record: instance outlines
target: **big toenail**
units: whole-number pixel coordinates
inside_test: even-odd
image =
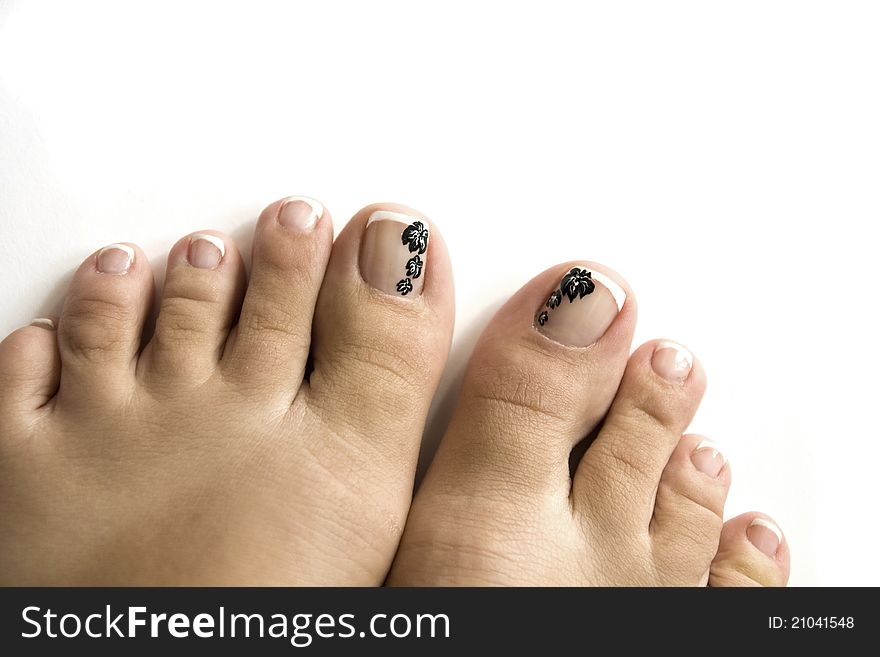
[[[622,287],[607,275],[584,267],[572,267],[563,276],[560,282],[540,308],[536,317],[536,327],[546,336],[560,343],[570,346],[583,347],[591,345],[601,338],[617,316],[625,301],[626,295]]]
[[[782,541],[782,532],[778,526],[771,522],[763,518],[758,517],[753,519],[747,530],[747,535],[750,542],[762,552],[768,556],[775,557],[779,546]]]
[[[55,324],[53,320],[48,318],[34,318],[31,323],[32,326],[36,326],[50,330],[54,330],[56,328]]]
[[[278,222],[286,228],[298,231],[310,231],[325,212],[321,203],[311,198],[299,196],[292,196],[283,200],[279,209],[277,217]]]
[[[652,359],[652,367],[657,374],[669,382],[682,384],[686,380],[693,366],[693,355],[685,348],[679,344],[669,341],[661,341],[656,345]]]
[[[208,269],[213,269],[217,267],[225,254],[225,244],[221,237],[208,234],[195,234],[191,236],[188,252],[188,259],[191,265],[197,268]]]
[[[717,477],[723,468],[727,461],[716,444],[709,440],[702,440],[693,451],[691,455],[691,460],[697,470],[713,478]]]
[[[96,267],[98,272],[108,274],[124,274],[128,272],[135,257],[135,251],[130,246],[123,244],[112,244],[102,249],[98,254],[96,260]]]
[[[369,217],[362,242],[360,256],[361,275],[367,283],[384,292],[403,297],[414,297],[422,294],[426,264],[428,258],[429,228],[425,221],[401,213],[388,211],[376,211]]]

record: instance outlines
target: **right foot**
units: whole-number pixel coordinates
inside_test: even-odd
[[[334,242],[330,216],[314,201],[293,198],[269,205],[257,223],[249,285],[237,247],[228,236],[204,231],[185,237],[172,248],[154,336],[141,352],[142,331],[154,291],[148,259],[135,245],[117,243],[92,254],[75,273],[61,317],[40,320],[11,334],[0,346],[0,584],[249,584],[379,585],[386,576],[405,522],[425,417],[446,359],[453,319],[451,271],[442,242],[418,213],[399,206],[371,206],[359,212]]]
[[[682,435],[697,409],[706,383],[702,367],[684,347],[667,341],[651,341],[628,356],[636,318],[635,302],[625,283],[599,266],[571,264],[546,271],[528,284],[497,313],[475,348],[452,421],[412,506],[402,542],[388,580],[393,585],[785,585],[789,567],[788,545],[774,521],[756,512],[736,517],[722,526],[722,513],[730,482],[730,468],[716,446],[699,435]],[[587,435],[596,435],[582,459],[572,458],[572,449]]]

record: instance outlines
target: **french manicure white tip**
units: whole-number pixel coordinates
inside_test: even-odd
[[[51,329],[55,329],[55,324],[53,320],[48,318],[34,318],[31,323],[33,325],[38,325],[45,326]]]
[[[665,349],[671,349],[677,352],[676,358],[681,359],[685,361],[689,370],[692,367],[694,358],[692,353],[687,349],[678,343],[667,340],[659,341],[655,348],[655,352]]]
[[[781,529],[773,523],[769,521],[759,517],[753,519],[749,526],[760,526],[765,528],[769,530],[775,534],[780,544],[781,544],[783,539],[783,535]]]
[[[694,451],[698,451],[702,449],[710,449],[714,451],[715,455],[721,455],[723,462],[723,464],[727,465],[727,459],[717,444],[710,440],[704,439],[697,445]]]
[[[135,257],[135,252],[133,248],[125,244],[117,243],[116,244],[112,244],[105,247],[101,250],[101,253],[111,250],[119,250],[124,252],[128,257],[129,262],[133,264]]]
[[[372,213],[367,222],[368,225],[375,221],[386,220],[390,220],[405,224],[411,224],[415,221],[423,221],[421,220],[402,213],[390,211],[380,210]]]
[[[222,238],[214,235],[198,233],[191,236],[191,241],[202,240],[209,242],[217,248],[220,253],[221,258],[225,256],[225,244]]]
[[[311,207],[311,214],[305,228],[310,228],[324,215],[324,206],[318,201],[312,198],[304,196],[290,196],[285,199],[285,202],[298,201],[305,203]]]
[[[594,270],[590,270],[591,274],[591,279],[600,283],[610,291],[617,305],[619,312],[622,308],[626,298],[626,294],[622,287],[618,283],[608,276],[600,272]]]

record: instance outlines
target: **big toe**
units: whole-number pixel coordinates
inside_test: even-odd
[[[507,551],[512,528],[521,528],[537,516],[557,524],[539,540],[517,547],[518,558],[534,558],[541,564],[554,549],[549,546],[569,540],[571,526],[569,457],[573,448],[598,425],[611,403],[625,367],[635,325],[636,309],[634,299],[617,275],[591,263],[568,263],[547,270],[524,286],[495,314],[474,349],[450,425],[415,499],[400,552],[390,578],[396,583],[462,583],[465,574],[475,574],[467,583],[486,583],[486,563]],[[511,584],[522,574],[504,564],[509,574],[495,573]],[[561,565],[552,574],[563,584],[566,576]],[[450,549],[450,535],[454,535],[459,547]],[[535,571],[533,582],[547,582]]]
[[[313,331],[313,369],[309,376],[308,403],[313,413],[351,448],[365,457],[382,461],[392,459],[404,476],[408,500],[412,483],[411,477],[427,413],[446,361],[454,318],[454,293],[450,262],[443,242],[431,221],[412,208],[390,204],[375,204],[358,211],[336,240],[318,300]]]
[[[752,586],[778,587],[785,586],[788,581],[790,569],[790,553],[787,540],[778,525],[768,515],[757,513],[745,513],[726,522],[722,530],[718,552],[710,567],[709,585],[715,587]]]
[[[477,486],[503,479],[530,483],[567,493],[569,488],[568,457],[573,447],[591,432],[608,410],[625,365],[636,317],[635,303],[611,273],[592,264],[567,265],[547,270],[520,290],[500,309],[482,335],[472,355],[455,414],[435,462],[438,469],[448,463],[459,477],[472,473]]]

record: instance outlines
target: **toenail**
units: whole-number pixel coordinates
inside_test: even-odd
[[[56,328],[55,324],[53,320],[48,318],[36,318],[32,320],[31,325],[45,328],[49,330],[53,330]]]
[[[429,238],[429,229],[425,221],[400,213],[388,211],[376,211],[369,218],[363,238],[360,255],[360,268],[362,276],[367,283],[384,292],[400,296],[419,296],[423,289]]]
[[[623,288],[607,275],[582,267],[572,267],[562,278],[559,284],[539,309],[536,319],[538,330],[548,337],[565,345],[583,347],[591,345],[601,338],[617,316],[626,298]]]
[[[661,341],[656,345],[652,359],[652,367],[657,374],[667,381],[675,383],[684,383],[693,367],[693,355],[681,345],[670,341]]]
[[[309,231],[323,215],[324,211],[322,204],[311,198],[299,196],[292,196],[283,200],[279,209],[277,217],[278,222],[286,228],[301,231]]]
[[[775,557],[779,546],[782,541],[782,532],[778,526],[771,522],[763,518],[758,517],[753,519],[747,530],[747,535],[750,542],[762,552],[768,556]]]
[[[96,260],[96,267],[98,272],[109,274],[124,274],[128,272],[135,257],[135,251],[130,246],[123,244],[112,244],[102,249],[98,254]]]
[[[225,244],[221,237],[208,234],[195,234],[191,236],[188,252],[188,259],[191,265],[197,268],[208,269],[216,268],[225,254]]]
[[[713,478],[717,477],[723,468],[727,461],[717,445],[713,442],[709,440],[702,440],[693,451],[691,455],[691,460],[697,470]]]

